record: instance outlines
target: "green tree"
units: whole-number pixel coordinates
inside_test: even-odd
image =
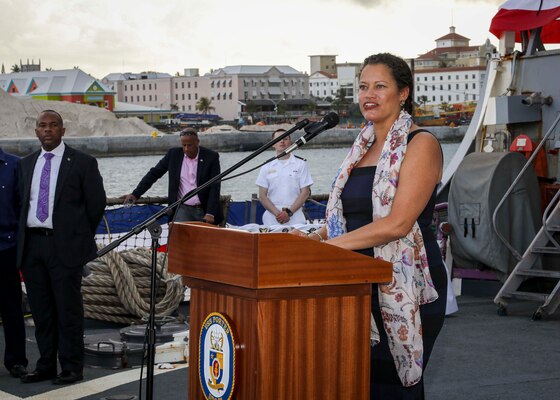
[[[453,111],[453,106],[446,102],[442,102],[440,105],[440,108],[445,112]]]
[[[340,88],[337,93],[337,97],[333,100],[331,104],[334,109],[340,114],[347,111],[348,106],[349,102],[346,98],[346,89],[344,88]]]
[[[286,102],[282,101],[280,101],[276,106],[276,114],[286,114],[288,110],[288,106]]]
[[[309,113],[313,115],[315,112],[317,108],[317,103],[311,100],[307,105],[306,108]]]
[[[425,95],[423,95],[418,98],[420,99],[418,99],[421,106],[420,110],[418,111],[425,112],[424,108],[426,103],[428,102],[428,97]]]
[[[196,104],[196,110],[199,111],[204,114],[208,114],[211,111],[216,110],[214,109],[216,108],[211,105],[211,100],[206,97],[201,97]]]
[[[11,72],[16,73],[20,72],[20,68],[17,64],[13,64],[11,68]]]
[[[179,108],[177,104],[173,103],[174,104],[170,104],[170,110],[173,111],[179,111]]]
[[[362,118],[361,110],[360,109],[359,104],[355,103],[351,103],[348,107],[348,113],[351,118],[355,118],[359,119]]]
[[[250,100],[247,102],[246,103],[245,110],[243,110],[251,115],[259,110],[259,107],[254,101]]]
[[[255,115],[254,114],[259,111],[259,107],[254,101],[245,99],[244,102],[245,103],[244,112],[250,115],[252,121],[253,119],[254,121]]]

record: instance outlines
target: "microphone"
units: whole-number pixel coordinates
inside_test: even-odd
[[[308,126],[304,129],[306,133],[306,140],[309,140],[313,138],[317,135],[325,130],[331,129],[339,123],[339,116],[335,112],[331,112],[325,116],[322,120],[314,123]]]
[[[279,159],[292,152],[296,149],[300,147],[305,144],[316,136],[320,133],[324,131],[332,128],[338,124],[339,120],[339,116],[334,112],[330,112],[320,121],[311,124],[305,127],[304,130],[307,133],[301,137],[295,142],[281,153],[274,158]]]
[[[289,130],[290,133],[301,129],[309,124],[310,122],[309,120],[305,118],[294,125],[294,127]]]

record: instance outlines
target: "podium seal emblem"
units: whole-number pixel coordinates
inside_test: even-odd
[[[213,312],[208,315],[204,321],[200,332],[199,345],[199,378],[206,400],[228,400],[232,398],[233,391],[235,384],[235,342],[230,324],[226,317],[219,313]]]

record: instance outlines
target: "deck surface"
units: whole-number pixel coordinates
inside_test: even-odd
[[[426,398],[432,400],[518,400],[525,399],[556,400],[560,391],[560,311],[542,321],[534,321],[530,318],[537,307],[536,303],[527,302],[511,304],[508,310],[508,317],[497,316],[496,307],[492,302],[493,295],[500,287],[494,282],[468,284],[465,280],[462,296],[458,297],[459,311],[446,318],[444,328],[437,342],[425,376],[426,388]],[[124,395],[139,396],[140,368],[114,370],[87,367],[84,372],[85,380],[79,384],[61,387],[52,385],[49,381],[32,384],[22,384],[3,368],[0,371],[0,400],[35,399],[73,399],[107,399]],[[175,370],[157,370],[154,379],[154,399],[162,400],[186,398],[188,380],[187,365],[177,363]],[[27,326],[28,352],[31,367],[35,365],[38,355],[32,326]],[[117,327],[86,320],[86,333],[91,334]],[[0,329],[0,352],[4,347],[4,335]],[[145,386],[143,386],[141,399],[145,399]]]

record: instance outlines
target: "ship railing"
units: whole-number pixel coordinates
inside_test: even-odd
[[[553,210],[560,205],[558,201],[560,197],[560,190],[556,192],[556,193],[546,208],[543,214],[542,218],[543,232],[547,238],[551,243],[557,251],[560,251],[560,245],[556,239],[553,236],[550,229],[548,229],[548,219]]]
[[[98,244],[104,246],[121,237],[137,225],[143,222],[169,203],[167,197],[142,197],[136,201],[133,206],[123,204],[123,198],[108,198],[106,211],[96,236]],[[231,195],[222,195],[220,199],[225,218],[222,226],[237,226],[260,223],[264,209],[260,203],[257,194],[252,194],[251,199],[244,201],[232,201]],[[312,194],[306,201],[304,205],[304,213],[309,223],[316,224],[325,224],[325,218],[326,204],[328,200],[328,194]],[[448,234],[447,229],[447,202],[437,204],[433,216],[432,226],[443,254],[445,254]],[[150,247],[151,237],[147,231],[143,231],[122,245],[121,249],[140,247]],[[168,238],[167,219],[163,218],[160,222],[163,226],[160,243],[165,244]]]
[[[99,246],[105,246],[125,235],[135,227],[145,221],[168,204],[168,197],[142,197],[133,204],[123,204],[124,198],[108,198],[104,216],[97,230],[96,239]],[[237,226],[262,223],[262,214],[264,210],[258,199],[257,195],[253,194],[251,200],[241,201],[232,201],[231,195],[222,195],[220,200],[224,217],[223,226]],[[311,195],[304,205],[304,213],[310,223],[320,224],[325,222],[325,212],[328,195],[320,194]],[[145,230],[123,242],[116,250],[121,250],[140,247],[150,247],[151,237],[149,231]],[[168,231],[167,226],[169,218],[165,216],[157,220],[162,226],[160,244],[165,245],[168,239]]]
[[[101,248],[122,237],[135,227],[148,219],[155,213],[167,205],[167,197],[142,197],[133,204],[124,204],[123,198],[107,198],[107,203],[104,215],[97,231],[96,237],[96,241]],[[130,238],[121,244],[117,249],[119,251],[127,249],[142,247],[150,247],[151,241],[151,237],[148,231],[145,230]],[[157,221],[162,225],[162,234],[160,242],[167,243],[168,233],[167,226],[168,218],[164,217]]]

